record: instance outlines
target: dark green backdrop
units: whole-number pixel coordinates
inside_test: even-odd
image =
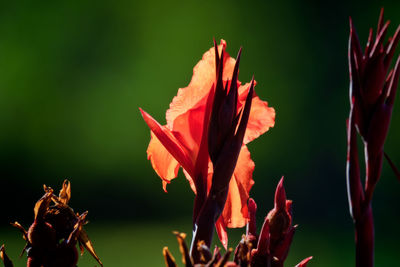
[[[265,1],[91,1],[3,1],[0,5],[0,242],[5,243],[17,266],[23,266],[17,255],[23,244],[18,233],[7,224],[18,219],[26,227],[32,220],[34,203],[42,194],[42,183],[58,189],[66,177],[72,181],[72,206],[79,212],[90,210],[88,230],[106,266],[140,266],[162,265],[161,248],[166,245],[176,249],[175,241],[170,232],[176,229],[189,232],[193,194],[182,174],[170,185],[168,195],[162,191],[160,181],[146,158],[149,131],[137,108],[142,107],[161,122],[165,123],[165,111],[179,87],[185,87],[191,79],[193,67],[211,46],[213,37],[227,40],[227,51],[234,56],[243,45],[240,80],[246,83],[254,73],[258,83],[256,90],[258,95],[277,110],[276,126],[248,146],[256,165],[252,194],[259,206],[259,223],[272,205],[274,188],[282,174],[286,177],[285,184],[288,197],[294,201],[294,223],[300,223],[287,264],[292,264],[309,255],[316,257],[309,266],[352,266],[354,257],[352,225],[348,210],[345,183],[346,138],[345,123],[349,108],[348,99],[347,41],[349,33],[348,16],[352,16],[364,46],[370,26],[376,27],[380,7],[385,5],[386,17],[393,21],[388,33],[392,35],[400,20],[400,2],[378,1],[282,1],[278,4]],[[376,230],[377,266],[389,266],[397,261],[400,211],[399,183],[385,161],[383,168],[383,176],[376,190],[374,204]],[[398,98],[385,150],[400,166],[400,102]],[[96,262],[85,256],[79,266],[93,266]],[[231,240],[238,240],[242,231],[234,230]]]

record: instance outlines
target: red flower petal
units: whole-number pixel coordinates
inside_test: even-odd
[[[176,117],[172,125],[172,131],[177,140],[184,146],[192,158],[192,162],[195,162],[197,158],[201,141],[203,129],[206,101],[208,95],[205,95],[195,106],[183,113]]]
[[[252,104],[250,114],[244,139],[244,145],[250,142],[258,137],[262,134],[269,130],[269,128],[274,126],[275,122],[275,111],[273,107],[268,107],[268,103],[266,101],[262,101],[255,93],[253,97]],[[248,90],[250,83],[246,83],[246,84],[239,87],[239,100],[241,105],[244,105],[247,96]]]
[[[208,50],[203,56],[202,60],[199,61],[193,70],[193,76],[191,82],[187,87],[179,89],[177,96],[175,96],[170,105],[170,109],[166,113],[167,124],[169,128],[173,129],[174,120],[180,115],[186,112],[190,109],[196,106],[198,102],[206,96],[210,91],[215,81],[216,74],[215,71],[215,52],[214,47]],[[224,59],[223,80],[227,80],[231,78],[236,60],[232,58],[225,51],[224,55]],[[226,42],[222,39],[218,49],[220,51],[226,47]]]
[[[252,179],[252,175],[255,165],[250,156],[250,152],[244,144],[241,150],[233,176],[230,182],[227,200],[223,211],[222,216],[224,220],[224,224],[231,228],[243,227],[247,222],[248,217],[248,213],[247,202],[249,198],[249,192],[251,188],[254,184],[254,180]]]
[[[161,143],[167,150],[179,163],[188,173],[192,175],[194,168],[193,163],[190,158],[188,154],[179,142],[174,136],[169,129],[164,126],[162,126],[148,114],[144,110],[140,109],[142,115],[145,121],[151,130]],[[162,162],[159,163],[162,164]]]
[[[151,131],[151,139],[147,150],[148,160],[150,160],[153,168],[163,181],[163,186],[165,192],[166,190],[166,184],[170,182],[172,179],[176,178],[180,165],[175,159],[167,150],[153,133]]]
[[[216,229],[218,237],[225,249],[227,250],[228,242],[228,237],[226,229],[226,226],[222,217],[223,216],[220,216],[215,224]]]

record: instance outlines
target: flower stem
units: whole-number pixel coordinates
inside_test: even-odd
[[[225,204],[227,198],[228,188],[222,192],[215,193],[212,187],[206,200],[194,225],[192,242],[191,244],[190,253],[195,263],[200,263],[200,255],[197,249],[197,245],[199,241],[204,241],[207,247],[211,247],[211,245],[215,228],[215,224],[217,220],[221,214]]]
[[[366,207],[360,218],[356,218],[355,223],[355,232],[356,254],[356,267],[370,267],[374,266],[374,229],[372,207],[370,202]]]

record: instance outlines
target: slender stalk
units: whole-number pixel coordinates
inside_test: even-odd
[[[228,188],[224,191],[217,193],[211,189],[206,201],[203,206],[197,219],[194,225],[192,242],[191,244],[190,253],[195,263],[198,263],[200,260],[200,256],[199,252],[196,247],[199,241],[204,241],[207,247],[211,247],[215,226],[215,224],[222,212],[227,198]]]
[[[369,203],[363,211],[360,218],[355,219],[355,234],[356,256],[356,267],[374,267],[374,232],[373,215],[371,203]]]

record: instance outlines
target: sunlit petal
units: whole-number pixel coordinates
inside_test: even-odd
[[[168,151],[180,164],[186,171],[192,175],[194,167],[193,168],[193,163],[190,158],[188,154],[179,142],[167,127],[161,125],[148,114],[144,111],[140,109],[140,110],[145,121],[151,130],[154,134]]]
[[[167,124],[172,130],[175,118],[197,105],[197,103],[207,95],[212,87],[216,77],[215,68],[215,53],[214,48],[210,48],[203,56],[202,60],[200,60],[194,68],[192,79],[188,86],[184,88],[180,88],[177,95],[173,99],[170,105],[170,109],[166,113]],[[227,80],[231,78],[236,60],[232,58],[225,51],[224,56],[224,61],[223,80]],[[225,49],[226,43],[223,39],[219,46],[219,53],[223,49]]]
[[[163,187],[166,192],[166,184],[168,183],[177,176],[178,172],[180,166],[178,162],[168,151],[162,144],[154,134],[155,133],[151,133],[151,139],[147,151],[148,158],[151,162],[153,168],[156,172],[163,180]]]
[[[242,227],[247,223],[248,215],[247,202],[249,198],[249,192],[251,188],[254,184],[254,180],[252,178],[252,174],[254,170],[255,165],[253,161],[251,160],[250,153],[245,145],[243,145],[241,150],[233,176],[230,182],[229,187],[228,197],[223,211],[222,216],[226,225],[230,228]]]
[[[269,128],[274,126],[275,122],[275,112],[274,108],[268,106],[268,104],[266,101],[262,101],[255,93],[252,101],[252,105],[249,118],[245,135],[243,143],[246,144],[250,142],[269,130]],[[239,100],[240,104],[239,108],[243,106],[245,102],[250,84],[251,83],[247,83],[239,87]]]

